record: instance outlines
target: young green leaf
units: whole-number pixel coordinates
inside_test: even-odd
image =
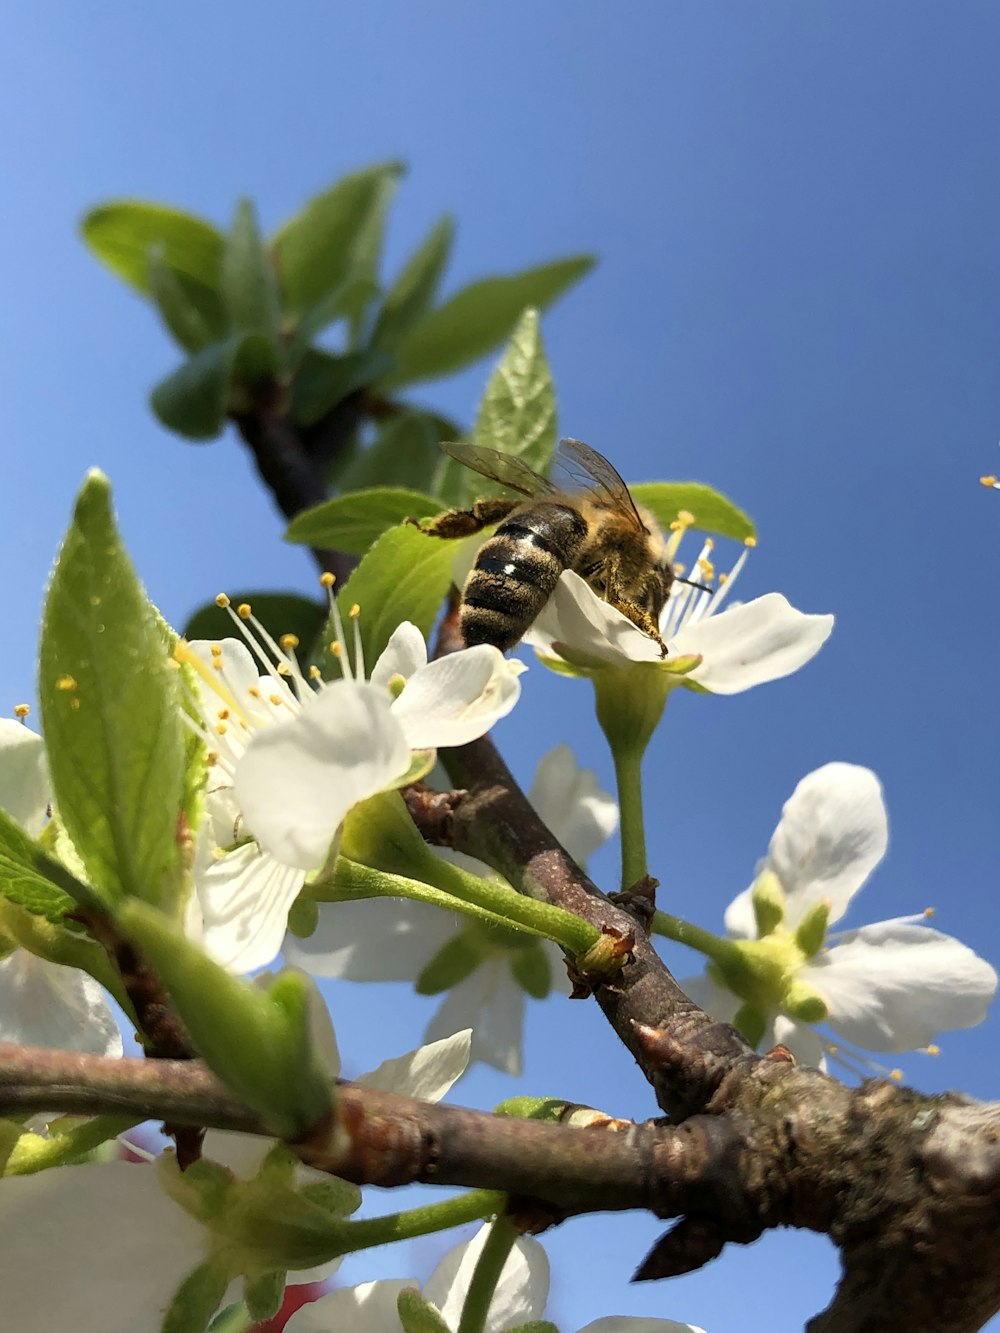
[[[443,304],[417,320],[395,346],[396,367],[382,382],[383,387],[394,387],[401,384],[443,376],[472,363],[489,353],[508,336],[526,307],[535,306],[544,309],[589,271],[594,262],[593,257],[584,255],[557,261],[513,275],[484,279],[465,288]]]
[[[337,288],[358,269],[358,277],[371,278],[370,250],[372,241],[371,221],[386,205],[385,185],[398,181],[403,167],[397,161],[377,165],[346,176],[328,191],[314,198],[297,214],[282,226],[272,239],[272,246],[279,273],[285,312],[294,317],[303,315]]]
[[[287,362],[293,369],[298,366],[315,338],[324,330],[339,319],[355,316],[362,309],[378,294],[377,284],[368,279],[355,276],[347,279],[319,302],[304,313],[298,322],[286,352]]]
[[[232,228],[225,242],[222,265],[222,288],[227,310],[236,329],[264,335],[278,346],[280,334],[280,301],[276,274],[259,232],[254,206],[250,200],[244,199],[239,203]]]
[[[630,484],[629,488],[634,498],[649,509],[665,532],[681,511],[686,511],[694,517],[693,528],[742,541],[755,537],[755,528],[751,519],[725,496],[709,487],[699,483],[680,483],[653,482]]]
[[[217,292],[179,272],[167,264],[161,248],[156,247],[149,254],[149,290],[166,327],[179,344],[188,351],[196,352],[208,345],[223,338],[228,330],[228,323],[221,299]]]
[[[109,203],[91,210],[81,222],[81,233],[86,244],[115,273],[145,295],[151,291],[148,263],[151,250],[159,249],[166,264],[172,269],[212,291],[220,290],[224,238],[217,229],[205,220],[181,211],[150,202],[133,200]]]
[[[191,440],[202,441],[217,438],[225,424],[231,376],[240,339],[235,336],[203,348],[153,388],[150,399],[153,412],[166,427]]]
[[[131,899],[120,907],[119,923],[155,965],[202,1058],[236,1095],[257,1111],[279,1137],[294,1139],[313,1129],[332,1108],[332,1086],[312,1046],[309,1028],[310,992],[305,978],[289,971],[275,978],[266,991],[232,976],[185,936],[180,926],[148,904]]]
[[[109,901],[132,895],[174,910],[182,881],[176,829],[184,798],[185,742],[178,676],[170,661],[163,627],[138,581],[114,523],[109,482],[96,470],[86,478],[50,584],[43,613],[38,690],[53,788],[60,816],[95,888]]]
[[[454,543],[425,535],[414,526],[402,526],[388,529],[374,544],[340,591],[338,601],[343,616],[356,604],[361,608],[358,620],[366,665],[369,670],[385,647],[393,631],[404,619],[413,622],[426,637],[429,633],[452,580],[452,564],[455,554]],[[335,661],[328,654],[318,663],[325,676],[337,676]],[[323,640],[333,640],[333,631],[329,626]]]
[[[454,236],[454,219],[446,214],[436,225],[410,258],[386,296],[377,318],[372,336],[372,344],[390,350],[419,317],[425,313],[432,303],[451,252]]]
[[[420,492],[399,488],[375,488],[368,490],[360,490],[329,500],[296,516],[285,532],[286,541],[308,545],[326,547],[352,554],[364,555],[383,533],[401,523],[408,517],[421,518],[437,513],[440,507],[434,499]]]
[[[539,473],[546,472],[556,441],[556,417],[554,389],[541,338],[537,310],[528,309],[524,313],[489,381],[480,406],[472,436],[473,444],[516,455]],[[469,497],[487,494],[510,494],[507,490],[470,473],[466,489]]]
[[[380,423],[378,436],[368,448],[358,451],[351,463],[338,474],[338,486],[345,491],[387,486],[424,490],[444,457],[439,446],[440,436],[431,418],[425,412],[405,411]]]
[[[314,348],[305,353],[294,381],[292,396],[292,416],[301,425],[310,425],[316,422],[352,392],[371,383],[380,376],[391,363],[391,358],[375,348],[339,356]]]
[[[48,855],[38,842],[20,827],[4,810],[0,809],[0,896],[33,914],[41,916],[51,922],[59,922],[76,905],[103,908],[107,903],[94,890],[71,874],[61,863]]]

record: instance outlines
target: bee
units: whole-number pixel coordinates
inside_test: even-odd
[[[600,597],[621,612],[659,645],[662,657],[668,654],[657,624],[674,580],[663,536],[652,514],[635,502],[621,476],[605,457],[579,440],[563,438],[558,447],[555,468],[568,484],[562,489],[515,456],[484,447],[443,442],[442,449],[465,466],[519,494],[520,498],[489,497],[477,500],[469,510],[453,510],[422,526],[425,532],[445,538],[466,537],[496,523],[500,526],[481,546],[462,593],[460,628],[467,645],[486,643],[505,651],[516,644],[539,616],[565,570],[577,572]]]

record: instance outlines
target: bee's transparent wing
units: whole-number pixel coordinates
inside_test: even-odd
[[[645,527],[626,484],[612,464],[602,455],[581,441],[570,438],[560,440],[555,458],[554,471],[558,477],[567,479],[565,489],[577,491],[581,489],[597,490],[609,498],[618,510],[641,528]]]
[[[465,466],[491,480],[527,496],[551,495],[557,492],[557,488],[547,479],[517,457],[491,448],[442,441],[440,448]]]

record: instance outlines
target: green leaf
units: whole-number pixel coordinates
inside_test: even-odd
[[[287,634],[296,634],[301,644],[308,645],[314,641],[326,619],[327,606],[293,593],[245,592],[233,593],[230,600],[234,606],[249,602],[257,619],[277,638]],[[217,641],[238,636],[238,632],[226,610],[213,601],[206,604],[193,613],[181,633],[186,640],[206,640]]]
[[[391,358],[375,349],[338,356],[318,349],[310,349],[304,355],[294,381],[292,396],[292,416],[299,424],[308,426],[319,420],[352,392],[371,383],[381,375],[391,363]]]
[[[149,255],[149,290],[166,327],[178,343],[188,351],[196,352],[213,342],[221,340],[228,331],[227,319],[221,299],[217,293],[166,264],[161,248],[155,248]]]
[[[344,614],[356,603],[360,606],[359,625],[366,666],[369,671],[385,647],[392,633],[403,620],[410,620],[428,637],[452,580],[452,564],[455,553],[452,543],[428,536],[411,526],[399,526],[388,530],[378,539],[339,592],[338,603]],[[327,653],[318,664],[325,675],[336,675],[336,665]],[[329,625],[323,641],[334,639],[334,631]]]
[[[356,316],[378,293],[377,283],[368,279],[355,276],[346,280],[327,296],[304,313],[296,325],[295,331],[287,349],[287,361],[293,368],[298,365],[315,338],[338,319]]]
[[[528,309],[524,313],[501,359],[490,379],[480,406],[472,436],[473,444],[518,456],[537,472],[545,473],[556,444],[556,414],[554,389],[541,338],[537,310]],[[476,495],[510,493],[507,489],[470,474],[469,485]]]
[[[387,185],[394,184],[402,174],[402,164],[388,161],[346,176],[328,191],[312,199],[303,210],[282,226],[272,239],[272,247],[279,273],[285,312],[294,317],[301,316],[339,287],[358,269],[358,277],[371,278],[372,222],[385,207]]]
[[[397,1310],[404,1333],[452,1333],[448,1325],[436,1307],[430,1302],[415,1288],[406,1288],[400,1292],[397,1302]]]
[[[212,291],[220,290],[224,239],[215,227],[199,217],[154,203],[133,200],[109,203],[90,210],[81,223],[82,236],[89,248],[113,271],[141,293],[149,294],[151,290],[148,262],[151,250],[158,248],[167,267]]]
[[[383,533],[401,523],[408,517],[422,518],[438,512],[440,507],[434,499],[419,492],[398,488],[378,488],[357,491],[332,499],[301,513],[294,518],[284,534],[287,541],[313,546],[327,547],[351,554],[364,555]]]
[[[439,448],[440,437],[432,419],[424,412],[406,411],[380,424],[378,436],[368,448],[358,451],[351,463],[339,475],[338,485],[346,491],[385,486],[421,489],[426,487],[446,457]]]
[[[701,483],[681,483],[652,482],[631,484],[629,488],[634,498],[648,508],[664,531],[668,530],[680,511],[687,511],[694,516],[694,527],[699,530],[743,541],[755,536],[755,526],[749,517],[722,494]]]
[[[226,419],[230,381],[239,339],[230,338],[205,347],[155,386],[151,393],[150,401],[154,413],[166,427],[191,440],[202,441],[216,438],[222,431]]]
[[[4,811],[0,808],[0,895],[31,913],[56,924],[77,904],[88,906],[103,906],[103,900],[52,857]]]
[[[293,1140],[314,1129],[332,1107],[332,1086],[313,1048],[309,1032],[310,985],[302,975],[288,972],[275,977],[266,991],[232,976],[185,936],[180,926],[148,904],[130,899],[119,910],[119,923],[156,966],[202,1058],[237,1096],[257,1111],[277,1136]]]
[[[262,334],[274,342],[277,350],[280,328],[280,301],[276,274],[259,232],[254,205],[249,199],[243,199],[239,203],[232,228],[226,240],[222,264],[222,289],[228,311],[235,327],[240,330]]]
[[[454,237],[454,219],[446,214],[436,225],[410,258],[388,293],[377,318],[371,340],[373,344],[390,350],[418,318],[425,314],[434,298],[450,255]]]
[[[146,597],[121,542],[112,511],[109,482],[94,470],[85,481],[48,590],[43,614],[38,691],[53,787],[60,816],[95,888],[108,900],[134,896],[174,909],[182,878],[176,827],[185,791],[185,732],[181,721],[180,679],[168,659],[168,644],[158,616]]]
[[[591,269],[594,257],[583,255],[560,260],[512,275],[485,279],[470,285],[414,323],[394,349],[397,367],[383,382],[383,387],[440,377],[477,361],[495,348],[508,336],[527,306],[545,308]]]

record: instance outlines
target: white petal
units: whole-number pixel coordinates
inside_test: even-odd
[[[638,1316],[607,1316],[593,1321],[580,1329],[577,1333],[706,1333],[701,1327],[678,1322],[673,1320]]]
[[[122,1039],[103,989],[92,977],[72,967],[59,965],[37,957],[25,949],[17,949],[0,963],[0,1041],[55,1048],[67,1048],[95,1054],[119,1057],[123,1052]]]
[[[425,964],[459,929],[458,918],[451,912],[414,900],[382,898],[320,905],[318,928],[308,939],[299,939],[289,934],[282,949],[287,960],[316,975],[358,981],[415,980]]]
[[[704,660],[687,677],[716,694],[735,694],[757,685],[787,676],[805,664],[817,653],[832,631],[834,620],[831,615],[809,615],[799,612],[781,594],[771,593],[744,604],[728,608],[717,615],[684,626],[668,644],[671,655],[701,654]]]
[[[43,739],[18,720],[3,718],[0,722],[0,807],[32,835],[37,835],[45,825],[50,789]]]
[[[791,1019],[785,1014],[776,1014],[766,1029],[757,1049],[764,1053],[777,1045],[784,1045],[790,1050],[800,1065],[825,1070],[826,1064],[823,1041],[813,1026]]]
[[[606,663],[620,665],[628,661],[660,662],[662,655],[657,644],[624,615],[598,596],[583,579],[571,571],[565,571],[551,596],[524,639],[543,656],[559,655],[554,645],[565,644],[576,657],[591,659],[595,665]]]
[[[522,1068],[522,1034],[524,1014],[524,991],[512,976],[507,960],[499,956],[486,959],[471,975],[450,990],[438,1011],[425,1030],[425,1040],[432,1041],[466,1028],[473,1028],[471,1059],[481,1061],[514,1076],[520,1075]]]
[[[618,807],[614,797],[600,789],[594,772],[579,767],[569,746],[562,743],[543,756],[538,765],[528,798],[542,819],[572,856],[582,864],[612,836],[618,824]]]
[[[300,716],[255,735],[234,774],[237,798],[255,836],[266,850],[283,863],[308,870],[322,865],[341,820],[355,803],[382,790],[408,768],[411,753],[402,730],[392,716],[385,691],[366,682],[340,681],[330,684]]]
[[[427,664],[427,650],[424,638],[419,629],[409,621],[403,621],[393,632],[386,646],[371,672],[370,679],[373,684],[386,687],[393,676],[400,676],[405,680]]]
[[[485,1324],[485,1333],[498,1333],[512,1326],[541,1317],[548,1297],[549,1279],[548,1259],[542,1246],[530,1237],[521,1237],[514,1245],[501,1273]],[[449,1251],[435,1268],[423,1289],[424,1296],[438,1308],[450,1328],[457,1328],[470,1281],[489,1232],[489,1225],[484,1225],[472,1240]]]
[[[449,655],[430,663],[412,676],[393,705],[393,714],[402,726],[412,749],[421,749],[460,745],[482,736],[494,723],[512,710],[520,695],[519,675],[526,668],[516,660],[509,661],[493,646],[482,644]]]
[[[116,1162],[66,1166],[0,1181],[0,1230],[4,1236],[2,1279],[4,1326],[11,1329],[73,1329],[75,1333],[135,1333],[159,1328],[166,1309],[182,1279],[208,1256],[208,1240],[204,1228],[167,1197],[150,1165]]]
[[[897,1052],[924,1047],[940,1031],[971,1027],[982,1021],[996,992],[997,975],[992,967],[961,942],[937,931],[902,920],[889,920],[842,934],[831,949],[815,957],[803,970],[800,976],[818,989],[830,1005],[829,1025],[851,1043],[874,1051]]]
[[[392,1279],[365,1283],[354,1287],[337,1289],[299,1308],[285,1324],[285,1333],[329,1333],[333,1330],[352,1330],[356,1333],[400,1333],[401,1326],[397,1309],[399,1295],[404,1289],[417,1287],[416,1280]]]
[[[887,817],[880,784],[874,773],[867,768],[840,762],[827,764],[803,778],[783,808],[782,817],[769,845],[767,864],[776,873],[787,895],[787,925],[793,930],[807,909],[822,898],[831,900],[831,923],[841,919],[850,901],[885,854],[888,843]]]
[[[361,1076],[356,1082],[361,1085],[433,1102],[441,1100],[466,1070],[470,1061],[471,1030],[466,1029],[449,1037],[418,1048],[400,1057],[386,1060],[370,1073]]]
[[[686,995],[712,1017],[723,1022],[731,1022],[743,1004],[742,1000],[729,990],[719,986],[708,976],[706,971],[681,980],[677,983]]]
[[[732,899],[724,914],[724,924],[729,935],[738,939],[757,939],[757,926],[752,901],[752,885]]]
[[[214,960],[236,974],[244,974],[271,963],[281,948],[286,929],[288,913],[303,884],[304,871],[284,864],[265,852],[254,842],[238,848],[221,858],[212,858],[196,876],[198,903],[201,909],[201,940],[206,951]]]

